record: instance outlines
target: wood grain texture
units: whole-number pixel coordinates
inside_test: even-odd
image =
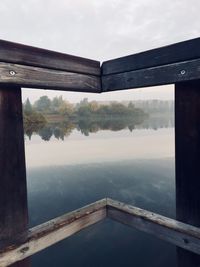
[[[200,38],[190,40],[170,45],[135,54],[103,62],[102,67],[102,74],[105,75],[113,74],[141,69],[147,68],[164,65],[179,62],[186,61],[195,59],[200,58]]]
[[[15,43],[2,40],[0,40],[0,61],[5,62],[31,66],[38,67],[42,67],[57,70],[61,70],[78,73],[88,74],[100,76],[100,62],[93,60],[83,58],[62,53],[52,51],[20,44]]]
[[[89,92],[99,93],[101,90],[101,86],[100,77],[90,75],[80,74],[70,72],[53,70],[35,67],[32,67],[14,64],[4,63],[0,62],[0,84],[6,84],[17,85],[22,87],[31,88],[50,89],[57,90]]]
[[[23,125],[22,112],[21,89],[20,87],[0,87],[0,191],[0,249],[5,246],[9,245],[10,243],[17,242],[20,233],[22,239],[26,238],[28,221],[27,195],[26,180],[25,155],[24,152],[24,140]],[[23,261],[18,264],[12,266],[15,267],[29,266],[27,261]]]
[[[106,199],[103,199],[92,204],[84,207],[80,209],[64,215],[60,217],[54,219],[31,229],[30,228],[29,234],[27,239],[22,242],[19,242],[9,247],[5,248],[0,251],[0,266],[4,267],[15,262],[26,258],[72,235],[87,227],[96,223],[102,220],[106,217]]]
[[[107,92],[105,91],[110,91],[126,89],[137,88],[152,86],[170,84],[179,82],[184,81],[194,80],[200,78],[200,59],[194,60],[178,63],[171,64],[163,66],[133,71],[110,75],[102,76],[102,91]]]
[[[196,253],[200,255],[200,229],[177,221],[154,213],[144,210],[109,199],[107,201],[107,216],[112,219],[145,232],[153,235],[158,238],[162,239],[180,247]]]
[[[107,217],[121,223],[153,235],[158,238],[162,239],[187,250],[200,255],[200,228],[195,227],[157,214],[107,198],[96,202],[75,211],[68,213],[29,230],[28,238],[19,240],[18,242],[11,244],[7,247],[2,248],[0,251],[0,266],[3,267],[7,266],[12,263],[26,258],[72,235],[81,230],[106,218]]]
[[[176,205],[177,219],[185,223],[200,227],[200,154],[200,80],[197,81],[180,83],[175,85],[175,144],[176,158],[175,156],[176,164]],[[184,250],[178,249],[177,251],[179,267],[195,267],[200,266],[200,257]]]

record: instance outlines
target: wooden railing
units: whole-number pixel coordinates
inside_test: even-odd
[[[99,93],[116,90],[145,87],[159,85],[169,84],[184,81],[189,81],[199,79],[200,75],[200,70],[199,66],[200,62],[200,38],[195,39],[144,52],[138,54],[127,56],[117,59],[106,61],[100,67],[100,62],[88,59],[28,46],[0,40],[0,71],[1,75],[0,84],[13,84],[28,88],[38,88],[58,90],[64,90]]]
[[[100,62],[33,47],[0,40],[0,191],[0,267],[20,261],[15,267],[29,266],[29,261],[25,258],[51,245],[88,226],[108,217],[154,235],[178,246],[178,266],[183,267],[200,267],[200,229],[200,199],[200,108],[200,38],[191,40],[104,62],[101,67]],[[21,87],[99,93],[111,91],[160,85],[170,84],[175,83],[175,140],[176,162],[176,197],[177,221],[146,211],[111,200],[105,199],[36,227],[27,231],[28,217],[25,158],[24,149]]]
[[[17,243],[11,243],[0,252],[0,266],[5,267],[16,262],[24,259],[58,242],[74,234],[91,225],[98,223],[108,217],[113,220],[153,235],[156,237],[175,245],[200,255],[200,229],[154,213],[107,198],[93,203],[80,209],[73,211],[30,229],[26,238],[20,237],[19,235]]]
[[[100,72],[100,62],[82,58],[46,50],[9,42],[5,41],[0,41],[0,70],[1,76],[0,83],[3,84],[16,85],[28,88],[37,88],[59,90],[68,90],[86,92],[92,92],[97,93],[101,91]]]

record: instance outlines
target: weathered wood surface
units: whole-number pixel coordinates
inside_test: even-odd
[[[29,230],[28,237],[25,239],[19,236],[17,242],[10,244],[10,246],[2,248],[0,251],[0,266],[4,267],[30,256],[64,239],[83,229],[104,219],[107,217],[114,220],[151,234],[159,238],[192,252],[196,253],[200,255],[200,228],[195,227],[157,214],[144,210],[110,199],[103,199],[101,200],[52,220]]]
[[[0,266],[3,267],[23,259],[36,253],[64,239],[76,233],[85,228],[98,222],[102,220],[106,217],[106,199],[103,199],[92,204],[84,207],[80,209],[59,217],[33,228],[29,230],[28,238],[22,242],[19,242],[9,247],[5,248],[0,251]]]
[[[26,181],[25,157],[24,150],[24,140],[23,127],[22,112],[21,91],[20,87],[1,87],[0,88],[0,191],[0,249],[10,243],[17,242],[18,236],[19,234],[24,233],[22,238],[26,238],[26,233],[28,222],[27,194]],[[18,264],[13,265],[13,267],[25,267],[29,266],[27,261],[23,261]]]
[[[195,59],[200,58],[200,38],[190,40],[170,45],[164,47],[158,48],[143,52],[123,57],[103,62],[102,67],[102,74],[105,75],[113,74],[141,69],[147,68],[164,65],[178,62],[191,60]]]
[[[180,83],[175,85],[175,144],[176,158],[175,156],[176,164],[176,204],[177,220],[199,227],[200,227],[200,80],[198,81]],[[195,267],[200,266],[200,256],[191,253],[181,249],[177,249],[178,261],[179,267]]]
[[[97,61],[69,55],[44,49],[29,46],[6,41],[0,39],[0,61],[25,65],[68,71],[78,73],[90,74],[99,76],[101,72],[100,69],[100,62]],[[135,70],[169,64],[177,62],[200,58],[199,45],[200,47],[200,38],[190,40],[186,41],[147,51],[140,53],[104,62],[103,61],[102,70],[103,75],[125,72]]]
[[[12,84],[30,88],[50,89],[61,90],[66,90],[97,93],[109,91],[152,86],[168,84],[192,80],[200,78],[200,38],[195,39],[160,48],[129,56],[109,61],[103,63],[102,68],[100,68],[100,63],[96,61],[90,60],[55,52],[0,40],[0,84]]]
[[[107,201],[107,216],[112,219],[145,232],[153,235],[158,238],[162,239],[180,247],[196,253],[200,255],[200,229],[177,221],[148,211],[144,210],[109,199]]]
[[[170,84],[179,82],[184,81],[194,80],[200,78],[200,59],[194,60],[178,63],[171,64],[163,66],[133,71],[110,75],[106,76],[102,76],[102,91],[107,92],[105,91],[110,91],[126,89],[137,88],[152,86]]]
[[[9,63],[13,63],[38,67],[42,67],[51,69],[68,71],[77,73],[90,74],[100,76],[100,62],[92,60],[70,55],[39,48],[29,46],[15,43],[2,40],[0,40],[0,61]]]
[[[75,73],[63,71],[54,70],[35,67],[26,66],[15,64],[4,63],[0,62],[0,84],[9,84],[18,85],[22,87],[31,88],[52,89],[73,91],[90,92],[99,93],[101,90],[101,86],[100,77],[89,75]]]

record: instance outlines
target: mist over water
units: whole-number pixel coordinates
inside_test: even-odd
[[[131,124],[130,121],[108,121],[84,122],[77,124],[71,122],[65,123],[49,124],[42,128],[40,127],[25,135],[26,146],[30,226],[36,225],[105,197],[108,197],[170,217],[175,219],[174,143],[173,115],[169,115],[162,118],[145,118]],[[107,219],[105,221],[90,227],[39,253],[32,257],[32,266],[68,266],[72,267],[87,266],[97,267],[146,266],[176,266],[175,246],[169,244],[151,236]]]

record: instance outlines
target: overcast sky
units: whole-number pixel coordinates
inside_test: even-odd
[[[142,51],[193,38],[200,36],[200,15],[199,17],[200,4],[200,0],[89,0],[0,0],[0,39],[8,40],[76,55],[102,61]],[[157,98],[162,99],[169,99],[173,98],[173,86],[166,86],[164,87],[150,88],[115,92],[98,95],[66,92],[35,90],[26,89],[23,93],[23,98],[29,97],[33,100],[44,94],[48,94],[50,97],[61,94],[66,98],[74,102],[78,101],[84,97],[100,100]]]

